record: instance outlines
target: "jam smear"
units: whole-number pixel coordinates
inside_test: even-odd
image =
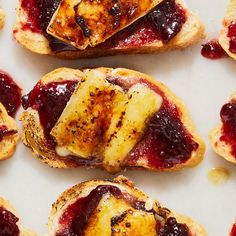
[[[228,28],[228,32],[227,37],[231,38],[230,39],[229,44],[229,51],[233,53],[236,53],[236,21],[232,21],[229,27]]]
[[[138,158],[141,157],[146,156],[149,162],[149,166],[156,169],[171,168],[175,165],[185,163],[191,156],[192,152],[198,148],[198,144],[193,140],[191,135],[187,131],[181,122],[179,112],[176,106],[172,104],[165,98],[164,99],[161,109],[150,119],[147,130],[142,139],[132,151],[129,155],[129,162],[136,164]]]
[[[145,208],[145,202],[139,201],[135,198],[127,193],[124,194],[118,187],[110,185],[100,185],[93,189],[88,196],[79,199],[72,204],[67,207],[67,208],[59,219],[60,229],[56,234],[56,236],[66,236],[70,235],[77,236],[82,236],[90,218],[97,207],[102,198],[106,194],[110,194],[117,198],[122,199],[128,202],[133,208],[138,210],[147,211]],[[188,230],[187,226],[177,223],[175,218],[169,218],[173,221],[168,220],[166,224],[163,229],[160,229],[160,231],[173,233],[171,234],[162,234],[162,236],[172,235],[175,236],[188,236],[188,234],[183,234],[184,229]],[[117,222],[118,218],[113,216],[111,223]],[[152,212],[155,214],[154,209],[147,212]],[[121,218],[122,215],[118,217]]]
[[[157,40],[161,40],[165,43],[167,43],[180,32],[181,29],[187,18],[185,10],[173,0],[165,0],[157,5],[151,12],[116,34],[106,41],[106,42],[99,45],[96,47],[109,48],[120,48],[128,46],[140,46],[145,44],[154,42]],[[34,32],[38,32],[42,31],[46,37],[49,41],[51,49],[55,52],[68,51],[73,51],[78,50],[72,46],[68,45],[46,33],[46,30],[52,16],[60,3],[60,0],[23,0],[22,8],[28,13],[29,17],[29,23],[30,27],[27,26],[26,28],[30,29]]]
[[[5,136],[9,136],[13,135],[17,133],[17,130],[8,130],[8,129],[5,125],[1,125],[3,126],[0,126],[0,141],[2,141]]]
[[[158,235],[161,236],[189,236],[191,235],[188,228],[185,224],[178,223],[174,217],[169,217],[171,218],[168,218],[163,227],[159,230]]]
[[[48,84],[44,85],[39,82],[29,94],[22,97],[22,104],[24,109],[28,109],[30,107],[38,111],[40,119],[41,125],[43,126],[45,135],[48,140],[54,146],[54,142],[51,137],[50,133],[52,129],[58,120],[77,85],[78,81],[64,81],[62,82],[52,82]]]
[[[6,73],[2,71],[0,71],[0,102],[3,104],[7,111],[10,116],[14,117],[21,104],[21,90],[19,87],[10,76]]]
[[[231,233],[230,231],[230,236],[236,236],[236,223],[235,223],[232,228]]]
[[[9,211],[2,207],[0,207],[0,236],[19,236],[20,234],[19,228],[18,227],[16,223],[17,223],[19,219],[13,214]]]
[[[223,141],[231,146],[231,153],[236,159],[236,100],[232,100],[232,101],[224,105],[221,110],[220,114],[223,125],[222,130],[223,133],[221,137],[220,138],[221,141]]]
[[[219,40],[211,40],[204,44],[202,46],[201,53],[203,57],[214,60],[215,59],[219,59],[228,57],[228,55],[221,46],[218,41]]]

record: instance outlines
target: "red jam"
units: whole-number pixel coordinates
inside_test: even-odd
[[[30,107],[38,111],[40,119],[41,124],[44,129],[45,135],[48,139],[52,145],[55,145],[50,135],[50,132],[58,120],[66,105],[75,89],[78,82],[76,81],[64,81],[62,82],[54,82],[44,85],[38,83],[31,92],[27,95],[23,96],[22,101],[23,108],[26,109]]]
[[[230,25],[228,29],[228,34],[226,35],[230,38],[229,47],[229,51],[233,53],[236,53],[236,23],[234,20]]]
[[[231,233],[230,231],[230,236],[236,236],[236,223],[235,223],[232,228]]]
[[[183,25],[186,21],[186,15],[184,9],[180,5],[176,4],[174,0],[165,0],[158,5],[148,14],[128,27],[118,33],[109,39],[104,43],[98,46],[99,47],[111,48],[112,47],[139,46],[148,43],[154,42],[157,40],[161,40],[165,43],[168,43],[181,29]],[[66,50],[76,50],[76,49],[51,36],[46,33],[46,29],[52,16],[57,8],[61,0],[23,0],[22,7],[29,15],[29,21],[26,25],[26,29],[30,29],[34,32],[38,32],[42,31],[49,41],[51,49],[55,52],[58,52]]]
[[[158,235],[161,236],[190,236],[190,233],[188,227],[184,224],[178,223],[174,217],[170,217],[172,218],[168,218],[163,227],[159,230]]]
[[[205,44],[202,45],[202,49],[201,52],[202,56],[206,57],[206,58],[214,60],[215,59],[219,59],[223,58],[228,57],[228,55],[221,46],[218,41],[219,40],[211,40]]]
[[[0,126],[0,141],[2,141],[4,137],[13,135],[17,133],[17,130],[8,130],[6,126],[5,125],[1,125],[3,126]]]
[[[59,219],[59,224],[60,226],[56,236],[82,236],[90,218],[100,202],[104,195],[109,194],[114,196],[114,197],[123,199],[129,203],[133,208],[138,210],[147,211],[145,208],[145,202],[139,201],[135,198],[127,193],[122,193],[118,187],[110,185],[100,185],[90,192],[91,193],[87,196],[79,199],[72,204],[67,207],[67,208]],[[188,236],[188,234],[184,234],[184,230],[188,230],[187,226],[177,223],[175,218],[170,218],[165,225],[164,228],[159,229],[159,232],[164,232],[160,235],[165,236],[169,235],[176,236]],[[114,225],[122,217],[120,216],[116,217],[113,217],[111,223]],[[147,212],[153,212],[153,214],[156,214],[153,209]],[[169,232],[170,234],[166,234]]]
[[[222,107],[220,115],[221,115],[221,119],[223,124],[222,131],[223,133],[220,139],[222,141],[223,141],[231,146],[231,153],[236,159],[236,100],[232,100],[231,102],[226,104]]]
[[[20,234],[19,228],[18,227],[16,223],[17,223],[19,219],[13,214],[4,208],[2,207],[0,207],[0,236],[19,236]]]
[[[0,102],[3,104],[7,111],[10,116],[14,117],[21,104],[21,90],[18,86],[8,74],[2,71],[0,71]]]

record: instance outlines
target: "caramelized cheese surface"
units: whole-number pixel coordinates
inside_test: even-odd
[[[63,0],[52,18],[47,30],[49,34],[53,35],[55,37],[80,49],[85,49],[88,45],[93,47],[109,38],[116,33],[129,25],[139,18],[143,16],[159,3],[163,0]]]

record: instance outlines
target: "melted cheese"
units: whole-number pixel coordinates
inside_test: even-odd
[[[110,171],[118,171],[123,161],[127,155],[142,137],[145,131],[145,128],[149,119],[154,113],[158,111],[162,103],[162,98],[149,88],[142,84],[137,84],[133,86],[127,91],[123,91],[121,87],[110,83],[106,80],[105,75],[94,70],[86,72],[84,80],[79,83],[57,123],[52,130],[51,134],[55,139],[58,145],[56,149],[57,153],[62,155],[71,154],[86,159],[93,157],[101,158],[106,169]]]
[[[93,47],[103,42],[114,34],[132,23],[139,18],[143,16],[159,3],[163,0],[119,0],[115,1],[107,0],[62,0],[61,4],[53,16],[47,30],[47,32],[55,37],[80,49],[85,49],[88,45]]]

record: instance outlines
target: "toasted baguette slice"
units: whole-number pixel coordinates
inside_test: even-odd
[[[32,109],[28,109],[19,117],[23,124],[22,137],[23,143],[30,148],[35,156],[52,167],[65,168],[69,168],[85,166],[105,168],[109,173],[116,173],[126,167],[138,167],[156,171],[173,171],[189,167],[194,167],[202,160],[205,152],[205,145],[201,138],[195,133],[195,127],[185,106],[166,86],[147,75],[134,71],[126,69],[115,69],[107,68],[87,69],[82,71],[65,68],[60,68],[46,75],[39,81],[38,85],[42,86],[53,82],[74,81],[78,81],[78,85],[55,125],[49,134],[56,140],[56,148],[49,145],[40,121],[38,110]],[[196,147],[189,153],[188,158],[183,161],[171,163],[167,161],[164,165],[158,166],[152,165],[148,158],[148,152],[142,151],[148,143],[149,138],[145,138],[146,131],[146,126],[153,115],[145,112],[152,112],[156,113],[162,105],[163,100],[178,110],[180,124],[187,133]],[[118,94],[122,99],[115,102],[108,100],[102,105],[95,99],[92,106],[85,107],[87,100],[79,99],[79,95],[87,99],[87,95],[95,96],[93,89],[85,93],[84,86],[91,88],[95,86],[99,87],[98,93],[102,92],[102,86],[98,83],[103,83],[110,88],[113,88],[114,94]],[[142,87],[141,91],[137,89],[129,102],[122,105],[130,91]],[[96,134],[100,132],[100,120],[105,123],[103,136]],[[117,118],[124,108],[126,109],[122,119],[121,124]],[[94,121],[93,117],[98,111],[100,115]],[[169,130],[171,136],[173,137],[174,130]],[[112,107],[113,110],[106,110],[105,107]],[[167,129],[165,121],[162,128]],[[116,134],[110,136],[110,130]],[[136,132],[129,130],[133,127]],[[99,95],[101,100],[105,98]],[[127,104],[133,104],[130,108]],[[152,148],[158,148],[155,144]]]
[[[2,208],[8,211],[18,218],[15,208],[12,206],[10,202],[0,197],[0,208]],[[26,229],[25,228],[21,226],[20,222],[19,220],[16,224],[18,228],[20,233],[19,235],[22,236],[36,236],[36,232],[35,234],[33,231]],[[1,235],[9,235],[4,233],[7,233],[5,232],[1,232],[1,230],[4,230],[4,228],[0,228],[0,236]],[[0,224],[2,223],[1,221]]]
[[[226,12],[223,22],[223,28],[221,31],[219,38],[219,42],[222,47],[229,56],[236,60],[236,54],[231,52],[229,49],[230,45],[230,38],[226,35],[228,35],[228,29],[232,21],[236,20],[236,0],[229,0],[228,6]]]
[[[210,142],[214,151],[219,155],[224,158],[228,161],[236,164],[236,157],[232,154],[232,150],[231,146],[222,140],[221,139],[223,132],[222,131],[223,125],[221,122],[221,124],[217,126],[211,130],[209,136]],[[235,93],[230,97],[229,101],[235,100],[236,98],[236,93]]]
[[[6,15],[3,9],[0,9],[0,30],[4,27],[5,23],[5,19]]]
[[[183,234],[178,234],[180,227],[185,233],[182,235],[194,236],[206,236],[207,234],[203,227],[196,223],[188,217],[177,214],[161,206],[159,202],[153,199],[139,189],[135,187],[133,183],[123,176],[119,176],[113,180],[93,180],[79,184],[67,190],[61,194],[57,201],[53,204],[48,224],[49,236],[57,235],[56,232],[63,232],[67,226],[70,231],[72,225],[81,233],[76,235],[83,235],[96,236],[94,235],[113,236],[124,235],[129,236],[133,235],[138,236],[151,235],[149,236],[166,235],[181,235]],[[67,218],[70,213],[68,212],[73,212],[71,205],[74,204],[74,208],[83,199],[91,197],[91,192],[92,192],[94,204],[87,205],[83,205],[83,211],[82,212],[78,209],[74,217],[77,217],[77,225],[73,218],[67,221]],[[117,196],[111,191],[104,191],[98,200],[97,199],[96,190],[99,194],[102,188],[104,189],[108,188],[113,189],[120,194]],[[174,218],[178,223],[169,227],[167,231],[167,221]],[[62,224],[63,220],[69,222],[64,225]],[[138,202],[141,207],[136,207]],[[81,214],[83,214],[84,218],[80,218]],[[164,232],[168,232],[170,234],[163,234]],[[67,209],[70,207],[71,211]],[[88,211],[88,205],[90,208]],[[65,234],[57,234],[61,235]]]
[[[8,114],[4,106],[0,102],[0,160],[4,160],[10,157],[14,154],[18,140],[18,128],[15,120],[10,116]],[[11,131],[9,133],[5,134],[3,133],[7,131]]]
[[[55,53],[52,51],[49,45],[49,41],[45,38],[43,34],[39,33],[35,33],[29,30],[23,30],[22,27],[27,21],[28,16],[26,12],[21,8],[21,0],[19,6],[17,10],[17,19],[13,29],[14,36],[17,41],[22,45],[33,52],[41,54],[54,55],[64,58],[69,58],[73,59],[78,58],[95,57],[113,55],[121,54],[146,53],[155,53],[175,49],[180,49],[185,48],[189,46],[198,42],[205,37],[204,27],[200,20],[198,16],[189,10],[181,0],[176,0],[176,3],[181,5],[185,9],[186,13],[187,19],[181,30],[172,40],[167,43],[163,43],[161,40],[157,40],[153,43],[147,43],[140,46],[113,47],[109,47],[105,48],[101,47],[88,48],[84,50],[72,51],[66,51]]]

